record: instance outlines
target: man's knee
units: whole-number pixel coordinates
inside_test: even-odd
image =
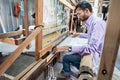
[[[69,61],[69,55],[64,55],[63,58],[63,62]]]

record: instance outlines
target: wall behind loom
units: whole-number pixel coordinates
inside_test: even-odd
[[[23,14],[24,10],[24,6],[22,5],[24,5],[23,0],[0,0],[0,33],[4,33],[12,31],[14,31],[21,25],[24,29],[24,23],[23,19],[24,13]],[[31,15],[34,13],[34,0],[27,0],[28,2],[28,11],[29,25],[33,25],[34,24],[34,20]],[[21,7],[20,13],[19,13],[18,17],[15,17],[14,15],[15,9],[14,11],[15,7],[17,1],[18,2],[20,7]]]
[[[20,26],[22,26],[23,29],[24,27],[24,19],[23,21],[24,13],[24,8],[23,4],[24,6],[23,0],[0,0],[0,33],[4,33],[14,31]],[[62,4],[58,1],[60,0],[42,0],[44,1],[43,12],[43,22],[45,26],[45,28],[52,27],[56,27],[61,25],[65,25],[68,24],[69,20],[70,13],[69,15],[70,9],[66,7]],[[28,2],[28,14],[29,26],[32,25],[34,25],[34,21],[35,23],[33,16],[32,18],[32,13],[33,15],[35,11],[34,6],[34,1],[36,0],[27,0]],[[18,17],[14,16],[14,12],[15,12],[14,8],[16,4],[16,2],[18,2],[21,9],[19,14]]]
[[[68,24],[70,14],[68,13],[70,13],[70,9],[66,7],[62,4],[58,1],[60,0],[44,0],[43,13],[44,13],[43,16],[43,22],[45,26],[45,27],[49,28],[47,27],[55,27],[56,26]]]

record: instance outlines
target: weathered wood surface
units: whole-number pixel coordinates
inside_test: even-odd
[[[6,60],[0,65],[0,77],[9,67],[10,66],[11,66],[14,61],[19,57],[21,53],[24,49],[25,48],[26,48],[31,41],[36,37],[41,30],[42,29],[38,27],[38,28],[34,30],[31,34],[32,35],[29,35],[27,39],[21,44],[19,46]]]
[[[119,10],[120,6],[120,0],[110,0],[109,14],[108,17],[107,26],[106,33],[105,37],[103,50],[101,59],[99,71],[98,75],[97,80],[111,80],[113,73],[114,68],[117,55],[120,42],[120,8]]]
[[[65,0],[58,0],[66,6],[73,10],[76,8],[70,4],[70,3]]]
[[[42,48],[42,26],[40,26],[38,25],[43,25],[43,3],[44,5],[43,0],[35,0],[35,15],[36,13],[35,18],[35,26],[38,26],[41,28],[39,33],[36,37],[36,46],[35,50],[36,56],[36,60],[39,60],[39,54],[40,56],[39,52]]]
[[[0,39],[5,38],[11,37],[23,34],[23,31],[25,30],[18,30],[20,31],[16,31],[4,33],[0,33]]]

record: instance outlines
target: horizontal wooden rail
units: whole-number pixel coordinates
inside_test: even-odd
[[[41,58],[43,56],[55,46],[64,38],[63,36],[67,35],[67,32],[65,32],[65,33],[58,37],[57,40],[56,40],[53,42],[52,42],[46,47],[39,51],[40,55],[38,56]]]
[[[26,38],[27,37],[24,37],[15,39],[11,38],[4,38],[0,39],[0,42],[6,43],[10,44],[17,45],[21,44]]]
[[[36,61],[35,61],[24,70],[13,79],[15,80],[19,80],[32,69],[39,61],[42,61],[40,60]]]
[[[36,80],[37,78],[42,72],[45,67],[44,66],[46,63],[46,59],[42,59],[44,60],[39,61],[31,70],[20,79],[18,80]]]
[[[15,44],[18,45],[22,43],[26,38],[27,37],[23,37],[15,39]]]
[[[47,66],[54,58],[56,54],[52,54],[55,52],[50,52],[52,53],[48,55],[45,59],[41,59],[37,61],[34,62],[23,71],[17,76],[13,79],[16,80],[21,80],[26,79],[24,80],[29,80],[36,79],[34,77],[37,77],[36,73],[37,74],[42,73],[40,71],[43,63],[45,63],[44,67],[45,66]],[[40,54],[43,54],[47,53],[49,51],[55,46],[63,39],[66,37],[67,33],[66,31],[65,33],[61,35],[58,39],[54,40],[56,41],[52,43],[48,46],[41,50],[40,49]],[[43,55],[39,56],[41,57]],[[32,75],[33,77],[31,77]]]
[[[4,33],[0,33],[0,40],[2,38],[6,38],[15,36],[23,34],[23,31],[25,30],[18,30],[20,31],[16,31]]]
[[[43,29],[43,35],[41,36],[44,36],[52,33],[57,31],[61,29],[61,27],[51,27],[49,28]]]
[[[11,38],[2,38],[1,40],[0,38],[0,42],[11,44],[15,45],[15,40]]]
[[[0,66],[0,76],[10,67],[15,60],[19,57],[21,53],[24,49],[25,48],[29,45],[29,44],[38,34],[39,32],[40,34],[41,28],[39,27],[37,27],[25,40],[22,44],[20,44],[18,48],[4,61]]]
[[[15,77],[4,73],[2,76],[8,79],[13,80]]]
[[[65,0],[58,0],[66,6],[73,10],[76,8],[70,4],[70,3]]]

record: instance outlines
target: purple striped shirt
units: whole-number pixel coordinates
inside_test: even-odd
[[[102,49],[104,38],[105,31],[106,27],[106,25],[105,21],[96,16],[92,14],[87,20],[85,23],[85,24],[87,28],[87,33],[80,33],[80,37],[83,38],[87,38],[88,40],[88,44],[84,46],[72,46],[72,52],[75,53],[79,53],[80,55],[84,55],[82,54],[87,53],[92,54],[97,52],[99,55],[102,53]]]

